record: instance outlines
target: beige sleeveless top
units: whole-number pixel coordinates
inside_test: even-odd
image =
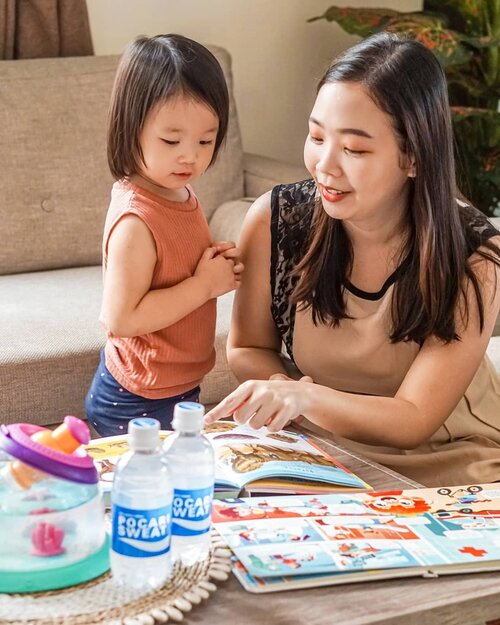
[[[310,375],[316,383],[347,392],[386,396],[395,395],[419,350],[417,343],[391,343],[388,337],[390,333],[390,308],[393,289],[393,284],[379,300],[365,299],[346,290],[347,313],[354,318],[342,321],[337,328],[313,324],[310,311],[296,311],[293,339],[293,354],[296,365],[304,375]],[[410,451],[367,445],[341,439],[341,443],[366,456],[428,486],[492,482],[500,479],[500,379],[486,355],[465,394],[445,423],[434,434],[428,442]],[[443,384],[446,384],[446,372],[443,372]]]

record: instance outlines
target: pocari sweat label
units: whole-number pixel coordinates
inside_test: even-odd
[[[172,535],[181,536],[197,536],[205,533],[210,530],[211,520],[211,507],[213,495],[213,485],[205,488],[188,490],[174,489],[172,516]]]
[[[172,509],[171,505],[155,509],[139,510],[126,508],[119,505],[114,505],[112,520],[112,548],[115,552],[126,556],[137,557],[147,557],[165,554],[170,550],[171,532],[171,517]]]

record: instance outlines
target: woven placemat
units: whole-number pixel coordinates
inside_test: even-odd
[[[206,599],[218,588],[214,582],[221,582],[227,580],[230,570],[230,553],[214,532],[210,553],[205,560],[189,567],[176,563],[171,578],[162,586],[152,591],[136,590],[118,586],[113,583],[110,573],[80,585],[54,591],[26,594],[0,594],[0,625],[153,625],[170,621],[179,622],[183,620],[186,613]]]

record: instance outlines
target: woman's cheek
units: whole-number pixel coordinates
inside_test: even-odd
[[[314,168],[315,160],[313,156],[314,152],[309,141],[306,138],[306,142],[304,148],[304,163],[307,169],[313,178],[315,177],[315,166]]]

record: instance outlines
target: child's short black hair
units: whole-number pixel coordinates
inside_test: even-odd
[[[109,113],[107,142],[108,162],[112,174],[117,180],[137,173],[143,160],[139,139],[147,114],[158,103],[163,102],[175,95],[183,95],[207,105],[218,116],[219,124],[211,165],[214,162],[226,134],[229,114],[229,96],[225,79],[220,65],[212,53],[199,43],[180,35],[169,34],[151,37],[141,36],[129,43],[121,58],[114,83]]]

